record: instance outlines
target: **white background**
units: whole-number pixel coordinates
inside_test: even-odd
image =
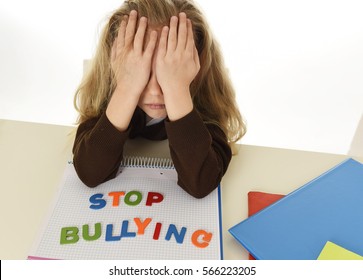
[[[215,35],[222,47],[226,63],[236,89],[239,106],[248,123],[248,132],[240,143],[258,145],[347,154],[363,110],[363,1],[357,0],[273,0],[225,0],[221,1],[197,0],[208,20]],[[73,95],[82,75],[83,60],[91,58],[95,49],[99,31],[103,23],[102,19],[120,5],[123,0],[65,0],[61,1],[31,0],[0,0],[0,118],[66,125],[73,125],[77,116],[73,106]]]

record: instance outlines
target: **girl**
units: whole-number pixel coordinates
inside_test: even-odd
[[[94,187],[115,177],[123,157],[123,147],[128,138],[142,137],[154,140],[168,139],[172,159],[178,175],[178,185],[195,198],[203,198],[216,188],[226,171],[232,156],[231,145],[240,139],[245,133],[245,126],[235,102],[235,97],[233,89],[224,67],[220,50],[208,27],[205,19],[192,0],[131,0],[125,2],[110,18],[101,36],[99,46],[90,69],[75,94],[75,105],[79,113],[79,123],[73,149],[75,170],[80,178],[88,187]]]

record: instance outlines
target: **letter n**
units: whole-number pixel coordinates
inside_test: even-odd
[[[165,238],[168,242],[170,240],[172,235],[174,235],[175,238],[177,243],[182,244],[185,236],[186,230],[185,226],[184,228],[183,226],[179,234],[178,230],[174,224],[170,224]]]

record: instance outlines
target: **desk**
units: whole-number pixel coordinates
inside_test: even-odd
[[[75,127],[41,124],[4,120],[0,120],[0,189],[1,193],[0,214],[1,218],[0,245],[0,259],[25,259],[37,235],[62,176],[67,160],[72,158],[71,150],[75,133]],[[228,233],[228,229],[247,217],[247,193],[252,190],[286,194],[290,192],[344,160],[348,156],[244,145],[238,145],[238,155],[233,157],[228,170],[221,183],[222,187],[222,211],[224,259],[248,259],[248,252]],[[170,157],[166,141],[152,142],[148,141],[147,145],[143,145],[145,140],[140,139],[128,143],[125,153],[148,156]]]

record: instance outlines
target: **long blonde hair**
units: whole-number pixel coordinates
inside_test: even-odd
[[[219,126],[225,133],[230,143],[235,143],[246,133],[246,127],[236,103],[234,90],[226,68],[225,68],[220,48],[213,35],[201,11],[192,0],[130,0],[124,2],[120,8],[115,11],[109,19],[101,34],[100,41],[94,58],[89,68],[75,94],[74,103],[79,115],[78,124],[97,116],[104,112],[115,87],[110,61],[110,55],[113,42],[117,35],[119,26],[124,15],[128,15],[131,10],[137,10],[139,17],[146,16],[150,25],[155,26],[161,26],[168,25],[171,17],[185,11],[188,18],[192,21],[195,40],[200,60],[201,69],[190,86],[194,107],[205,123],[212,123]]]

